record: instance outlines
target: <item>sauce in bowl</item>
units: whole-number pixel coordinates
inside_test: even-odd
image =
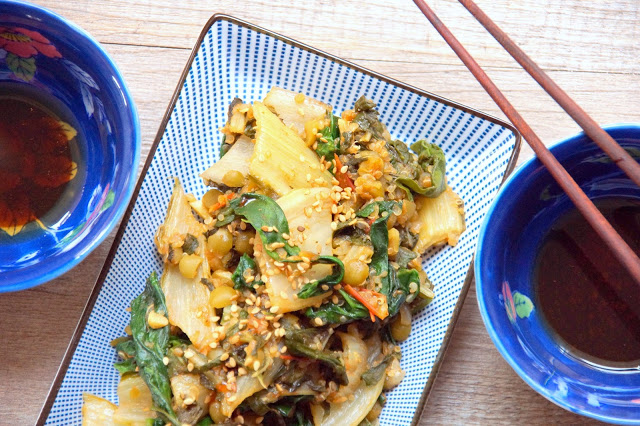
[[[57,115],[35,101],[31,101],[20,97],[0,96],[0,229],[10,236],[19,233],[26,224],[40,219],[51,210],[62,197],[67,185],[76,175],[77,165],[72,158],[71,143],[77,134],[76,130],[68,124],[60,120]]]
[[[575,208],[562,216],[555,222],[543,240],[536,262],[535,278],[537,305],[544,319],[555,336],[568,351],[588,362],[607,367],[622,368],[638,367],[640,363],[640,289],[617,260],[605,244]],[[629,198],[606,198],[593,201],[606,218],[636,253],[640,253],[640,201]]]

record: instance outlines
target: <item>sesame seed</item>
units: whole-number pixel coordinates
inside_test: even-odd
[[[269,310],[270,312],[275,314],[276,313],[280,310],[279,306],[272,306]]]
[[[187,369],[189,372],[193,371],[194,367],[194,364],[190,362],[187,365]]]
[[[163,357],[163,363],[164,365],[168,365],[169,363],[169,358],[167,357]]]
[[[330,224],[332,230],[334,231],[337,230],[337,223],[335,222],[331,222],[331,226]]]
[[[234,395],[232,396],[227,399],[228,401],[229,402],[233,402],[238,398]]]
[[[314,321],[315,324],[322,327],[323,323],[322,319],[318,318],[315,318]]]
[[[221,357],[220,356],[220,361],[224,361],[223,362],[227,360],[228,358],[229,360],[229,353],[225,353],[227,352],[223,353]]]
[[[280,350],[280,352],[284,354],[285,353],[286,353],[288,348],[286,347],[288,346],[283,346]]]
[[[258,360],[254,361],[252,365],[254,370],[259,370],[260,366],[260,362],[261,361]]]
[[[191,349],[187,349],[184,353],[184,357],[188,359],[192,358],[195,354]]]

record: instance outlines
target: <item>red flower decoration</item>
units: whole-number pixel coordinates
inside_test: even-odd
[[[29,58],[34,56],[39,53],[52,58],[60,58],[61,55],[48,39],[44,37],[38,32],[22,28],[10,28],[0,26],[0,48],[21,58]]]

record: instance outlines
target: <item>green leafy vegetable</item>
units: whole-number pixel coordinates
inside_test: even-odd
[[[419,277],[418,272],[412,269],[402,268],[396,272],[394,268],[389,265],[388,254],[388,232],[386,222],[394,209],[398,204],[392,201],[381,201],[371,203],[367,205],[356,214],[360,217],[368,217],[375,213],[377,208],[379,216],[371,225],[370,236],[374,251],[370,265],[381,278],[381,285],[379,291],[387,297],[388,308],[390,317],[395,315],[404,302],[413,300],[417,292],[410,293],[410,283],[415,282],[419,286]],[[404,263],[410,255],[403,253],[404,259],[400,259]]]
[[[398,253],[396,255],[395,260],[401,268],[406,268],[410,262],[414,259],[418,257],[418,254],[413,251],[408,249],[404,247],[399,247]]]
[[[313,426],[313,422],[305,416],[304,412],[297,410],[295,414],[295,417],[294,422],[289,422],[288,425],[297,426]]]
[[[194,253],[197,249],[199,245],[197,238],[191,234],[186,234],[185,240],[183,244],[182,249],[185,253],[190,254],[194,254]]]
[[[135,346],[135,361],[139,369],[139,373],[149,388],[154,402],[154,409],[167,421],[175,425],[180,425],[171,404],[171,389],[167,369],[163,362],[169,340],[169,327],[167,326],[157,329],[153,329],[148,325],[147,318],[151,311],[167,316],[167,309],[164,296],[159,284],[157,275],[154,271],[148,279],[144,291],[131,302],[131,318],[130,325]]]
[[[250,283],[247,282],[245,276],[246,271],[251,271],[249,274],[253,276],[258,270],[255,262],[252,258],[245,254],[243,254],[234,272],[231,277],[231,279],[234,284],[234,289],[239,290],[247,289],[252,290],[254,285],[262,285],[265,283],[259,280],[255,280]]]
[[[389,314],[391,316],[395,315],[399,310],[403,303],[413,301],[418,293],[417,289],[419,288],[420,282],[419,276],[417,271],[413,269],[408,269],[404,268],[400,269],[396,272],[393,268],[390,268],[391,273],[389,282],[390,286],[387,295]],[[412,294],[410,291],[410,283],[416,283],[416,290]]]
[[[370,267],[374,269],[375,273],[380,276],[383,275],[382,280],[382,285],[380,292],[386,295],[389,287],[388,282],[389,281],[388,274],[389,267],[388,256],[388,231],[386,223],[398,203],[391,201],[376,201],[368,204],[357,212],[357,216],[365,218],[369,217],[378,211],[378,218],[372,223],[369,234],[373,246],[374,252],[371,260]]]
[[[378,118],[378,111],[375,109],[376,105],[373,101],[361,96],[355,103],[354,108],[356,115],[353,121],[357,123],[362,130],[371,132],[371,134],[379,139],[381,139],[385,131],[385,128]]]
[[[337,304],[329,303],[321,305],[319,308],[308,308],[304,315],[312,319],[320,318],[324,324],[338,324],[345,323],[360,319],[369,318],[369,311],[359,302],[343,290],[341,289],[338,291],[342,297]]]
[[[285,336],[284,342],[291,354],[307,358],[316,360],[322,363],[332,369],[336,377],[336,382],[342,384],[348,383],[348,380],[345,367],[339,357],[327,350],[311,349],[316,346],[316,336],[327,331],[317,331],[321,329],[307,328],[307,329],[289,330]]]
[[[110,344],[115,347],[115,349],[118,355],[123,360],[114,363],[114,367],[119,371],[121,375],[131,373],[136,371],[135,355],[136,351],[135,342],[129,337],[122,337],[114,340]]]
[[[325,160],[330,161],[334,158],[334,154],[340,149],[340,133],[338,125],[338,118],[330,113],[330,122],[328,126],[320,130],[321,138],[327,141],[325,142],[319,139],[318,138],[316,152],[320,158],[324,156]]]
[[[398,173],[402,173],[403,171],[408,174],[414,166],[416,160],[410,151],[408,146],[403,142],[399,140],[390,140],[387,144],[387,149],[390,155],[392,164],[396,169]],[[402,170],[407,167],[407,170]]]
[[[386,403],[386,395],[385,397],[384,393],[381,393],[377,400],[378,404],[379,404],[384,407],[384,406]]]
[[[129,358],[115,363],[114,362],[114,367],[118,370],[121,375],[124,375],[129,373],[133,373],[136,371],[136,367],[137,367],[134,359],[133,358]]]
[[[341,282],[344,276],[345,269],[342,261],[336,257],[330,256],[320,256],[312,263],[319,264],[331,264],[333,267],[333,273],[321,279],[310,282],[304,285],[298,293],[299,298],[304,299],[316,296],[325,293],[327,290],[322,289],[323,284],[331,287]]]
[[[442,193],[446,187],[446,181],[445,177],[446,163],[445,156],[443,150],[435,144],[429,143],[425,140],[420,140],[411,145],[411,149],[418,155],[417,164],[413,169],[413,173],[409,174],[400,173],[396,179],[396,184],[404,188],[430,198],[436,197]],[[427,181],[430,184],[426,185]]]
[[[270,407],[285,417],[289,417],[293,411],[296,407],[298,403],[306,401],[314,398],[310,395],[297,395],[295,396],[283,397],[275,404],[271,404]],[[303,414],[301,411],[297,411],[301,414]]]
[[[405,227],[399,228],[400,240],[400,245],[408,249],[413,250],[417,243],[419,238],[417,234],[412,232]]]
[[[206,416],[197,423],[196,426],[209,426],[214,425],[214,423],[212,419],[208,416]]]
[[[283,248],[288,256],[294,256],[299,254],[300,248],[292,246],[282,237],[282,233],[289,233],[289,229],[288,222],[284,213],[278,204],[271,198],[264,195],[253,193],[246,193],[231,201],[225,210],[229,209],[229,216],[240,216],[254,227],[259,235],[264,245],[266,251],[273,259],[281,261],[285,261],[275,250],[271,248],[274,243],[279,245],[284,244]]]
[[[226,136],[227,135],[223,134],[221,143],[220,147],[220,151],[219,156],[221,158],[231,149],[232,145],[227,143],[226,142]]]

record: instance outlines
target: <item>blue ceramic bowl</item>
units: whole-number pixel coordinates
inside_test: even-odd
[[[490,208],[480,232],[475,262],[475,277],[479,307],[488,332],[500,353],[525,382],[546,398],[567,410],[604,421],[622,424],[640,424],[640,369],[613,369],[590,364],[574,356],[563,348],[552,336],[536,308],[533,280],[534,262],[543,238],[553,222],[573,205],[538,159],[534,158],[524,164],[507,180]],[[631,182],[591,140],[582,133],[552,145],[551,151],[591,199],[614,196],[640,198],[640,189]],[[640,125],[615,125],[604,129],[637,159],[640,154]]]
[[[0,95],[34,99],[46,108],[52,109],[59,117],[77,130],[78,134],[71,142],[72,159],[77,165],[76,175],[67,185],[58,203],[46,214],[22,226],[6,226],[0,230],[0,292],[25,289],[55,278],[79,263],[109,234],[121,217],[132,194],[140,152],[139,124],[135,107],[121,75],[112,61],[100,45],[79,27],[45,9],[24,3],[0,0]],[[15,215],[17,205],[0,205],[0,214]]]

